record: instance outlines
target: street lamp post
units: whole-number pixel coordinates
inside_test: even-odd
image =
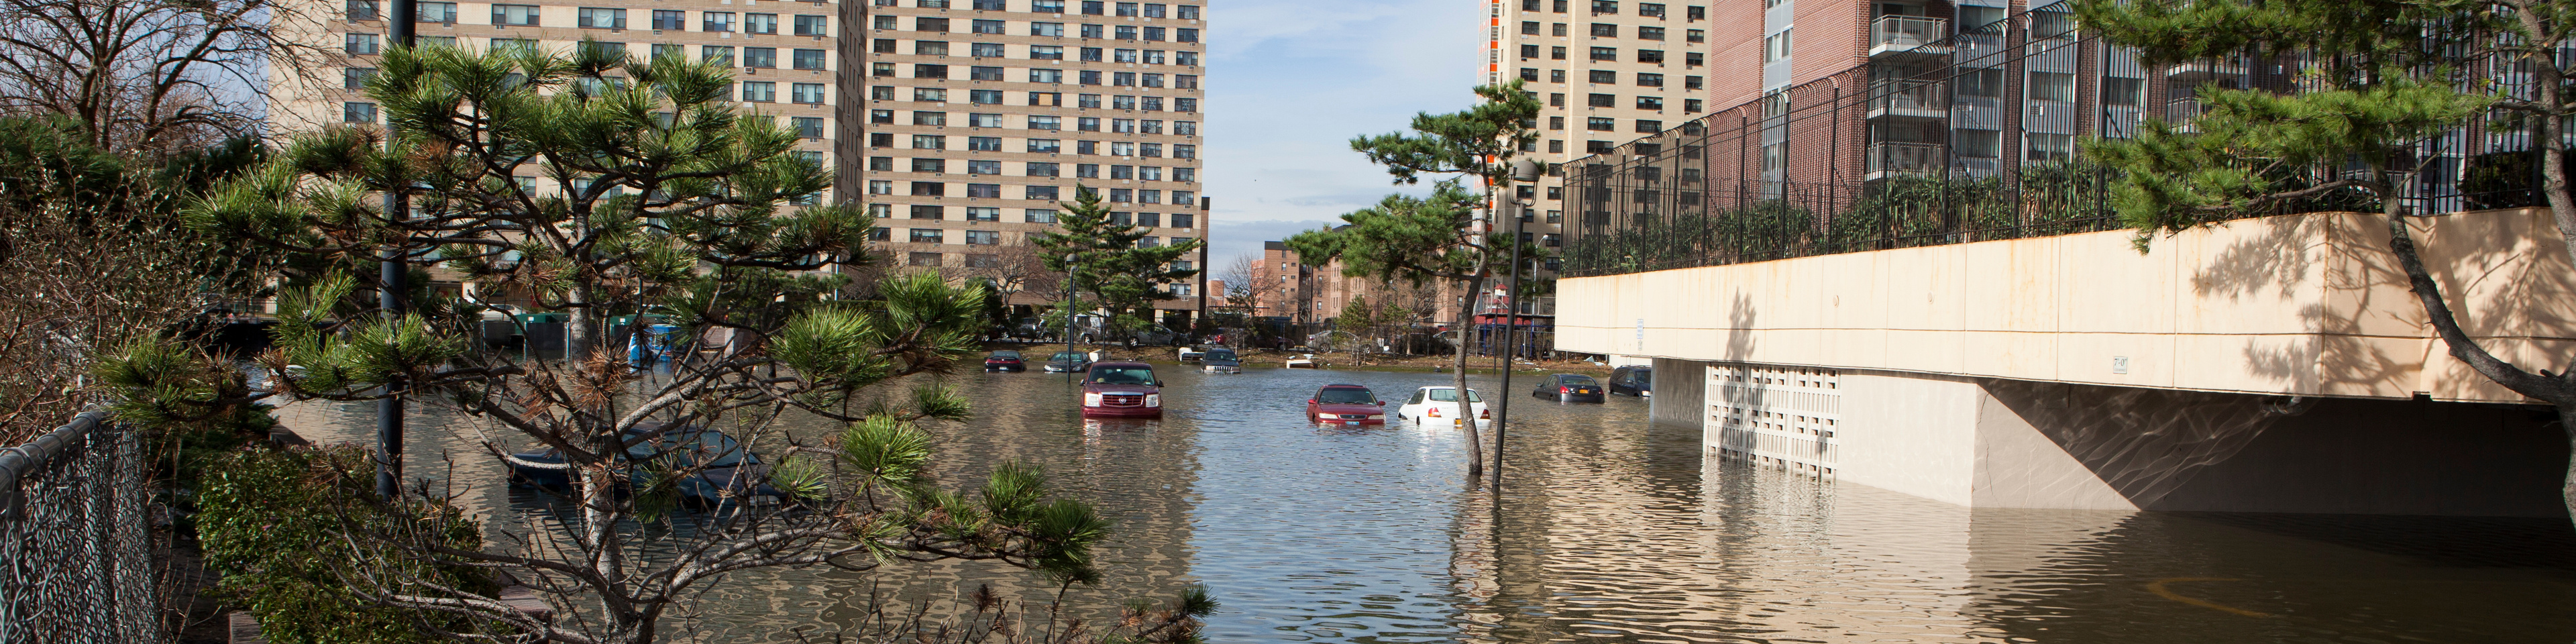
[[[385,396],[378,400],[376,487],[379,496],[389,501],[397,497],[405,429],[405,383],[397,376],[385,383]],[[404,255],[408,249],[399,244],[384,251],[380,264],[380,307],[391,323],[398,324],[407,310],[408,270]],[[415,45],[417,12],[415,0],[391,0],[388,19],[390,35],[394,46],[410,47]],[[385,202],[388,218],[407,219],[409,215],[407,202],[398,186],[388,186]],[[392,151],[396,138],[390,135],[385,138],[388,151]]]
[[[1064,337],[1067,353],[1074,352],[1075,309],[1078,293],[1076,278],[1078,271],[1078,254],[1069,253],[1064,257],[1067,268],[1067,303],[1065,307],[1066,319]],[[1069,361],[1066,378],[1069,386],[1076,380]]]
[[[1518,296],[1522,291],[1520,283],[1522,276],[1521,237],[1528,210],[1511,191],[1507,190],[1512,232],[1506,237],[1511,247],[1511,273],[1505,292],[1506,324],[1502,337],[1502,364],[1494,429],[1495,436],[1494,471],[1490,487],[1499,508],[1504,457],[1504,439],[1508,427],[1510,402],[1513,398],[1511,380],[1516,343],[1515,334],[1518,322]],[[1537,182],[1538,173],[1536,162],[1521,158],[1512,165],[1512,184]]]

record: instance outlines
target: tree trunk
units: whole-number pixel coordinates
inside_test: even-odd
[[[2445,343],[2450,356],[2467,364],[2481,375],[2519,394],[2555,405],[2558,409],[2563,430],[2569,433],[2571,452],[2570,466],[2562,487],[2562,501],[2576,520],[2576,422],[2576,382],[2566,374],[2532,373],[2495,357],[2465,332],[2423,262],[2393,191],[2383,192],[2384,215],[2388,218],[2391,249],[2409,280],[2410,288],[2426,311],[2428,322]],[[2561,194],[2552,196],[2553,206],[2563,202],[2564,172],[2553,172],[2561,180],[2555,183]],[[2388,184],[2388,173],[2377,173],[2384,187]]]
[[[590,303],[588,287],[576,286],[567,291],[565,295],[569,313],[566,325],[566,351],[565,356],[567,360],[580,360],[590,352],[598,332],[594,325],[590,307],[583,306]]]
[[[1471,481],[1483,477],[1484,458],[1480,433],[1477,428],[1468,386],[1466,370],[1474,306],[1485,277],[1486,267],[1481,253],[1467,282],[1467,290],[1458,315],[1458,339],[1453,357],[1453,371],[1459,422],[1463,423],[1470,455],[1467,473]],[[1497,395],[1509,395],[1506,391]]]

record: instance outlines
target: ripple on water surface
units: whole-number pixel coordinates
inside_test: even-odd
[[[1363,383],[1399,403],[1415,387],[1448,384],[1444,374],[1255,370],[1237,376],[1171,371],[1162,421],[1082,421],[1060,374],[957,374],[978,405],[975,420],[939,426],[939,477],[954,488],[1009,457],[1045,464],[1060,491],[1091,500],[1119,525],[1100,553],[1108,583],[1072,596],[1091,605],[1162,596],[1203,581],[1226,606],[1208,624],[1210,641],[1425,642],[2044,642],[2073,644],[2223,642],[2559,642],[2576,639],[2576,543],[2564,521],[1968,509],[1880,490],[1702,459],[1697,429],[1647,425],[1644,401],[1620,397],[1596,406],[1515,398],[1501,503],[1464,482],[1465,445],[1451,428],[1320,428],[1302,419],[1304,398],[1325,382]],[[1041,602],[1048,590],[1028,575],[980,563],[910,566],[874,577],[831,570],[770,571],[738,576],[706,598],[704,641],[789,642],[792,628],[844,624],[861,617],[872,587],[908,600],[957,596],[984,582]],[[501,469],[480,454],[473,422],[424,409],[413,424],[415,473],[439,450],[457,455],[456,479],[480,486],[466,501],[502,529],[527,529],[521,514],[547,508],[545,496],[499,487]],[[290,411],[290,426],[318,440],[364,441],[372,407],[305,404]],[[826,429],[806,420],[800,434]]]

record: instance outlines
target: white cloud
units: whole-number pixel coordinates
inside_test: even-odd
[[[1390,191],[1423,192],[1423,187],[1394,187],[1384,171],[1347,147],[1349,138],[1401,130],[1418,111],[1456,111],[1472,104],[1471,87],[1481,82],[1484,2],[1413,0],[1237,0],[1209,7],[1209,57],[1205,194],[1214,199],[1211,260],[1220,269],[1239,256],[1260,254],[1262,241],[1278,240],[1297,231],[1336,224],[1340,214],[1373,204]]]

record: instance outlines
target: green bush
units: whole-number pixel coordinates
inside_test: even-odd
[[[429,530],[441,535],[449,546],[467,550],[481,547],[480,526],[449,507],[421,514],[432,518],[396,524],[372,501],[373,469],[365,451],[344,446],[324,449],[244,450],[219,458],[203,477],[198,496],[197,527],[208,567],[223,576],[218,591],[255,614],[270,641],[285,644],[390,643],[436,641],[413,621],[424,616],[408,611],[371,605],[345,581],[360,573],[431,579],[489,596],[495,591],[489,580],[464,569],[404,560],[381,551],[361,551],[350,543],[382,543],[377,539],[345,539],[353,530]]]

